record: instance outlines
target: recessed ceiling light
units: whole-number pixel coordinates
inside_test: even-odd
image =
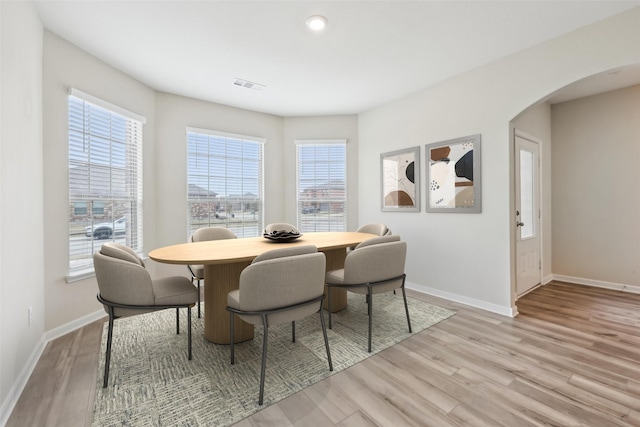
[[[309,17],[306,21],[306,23],[307,27],[313,31],[318,32],[323,30],[326,26],[328,21],[327,20],[324,16],[316,15]]]

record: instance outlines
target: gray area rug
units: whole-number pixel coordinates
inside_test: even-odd
[[[259,380],[262,345],[262,327],[256,327],[254,340],[236,345],[236,362],[231,366],[229,346],[209,343],[204,337],[204,324],[193,308],[193,360],[187,360],[186,312],[181,309],[181,335],[175,334],[175,310],[168,310],[115,320],[108,388],[102,388],[107,329],[107,322],[104,327],[92,426],[228,426],[304,388],[345,369],[409,337],[402,295],[390,293],[374,295],[374,307],[372,353],[366,352],[368,321],[364,296],[349,293],[348,308],[333,315],[333,329],[327,331],[334,368],[333,372],[329,371],[319,317],[314,315],[296,323],[296,343],[291,343],[291,328],[289,324],[269,328],[268,352],[264,404],[258,406]],[[419,332],[451,316],[454,312],[408,297],[413,334]]]

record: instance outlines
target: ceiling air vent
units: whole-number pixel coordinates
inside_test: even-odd
[[[257,91],[260,91],[265,88],[265,86],[261,84],[256,83],[241,79],[236,78],[234,81],[234,85],[245,88],[250,89]]]

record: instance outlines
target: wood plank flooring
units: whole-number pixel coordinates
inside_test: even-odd
[[[414,292],[410,296],[458,311],[456,315],[350,368],[289,397],[238,423],[238,427],[267,426],[331,426],[350,427],[373,426],[598,426],[640,426],[640,295],[558,282],[553,282],[521,298],[517,304],[520,314],[513,319]],[[89,426],[91,422],[102,321],[94,323],[49,343],[6,426]]]

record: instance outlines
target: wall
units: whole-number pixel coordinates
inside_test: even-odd
[[[354,165],[357,157],[357,116],[341,116],[286,118],[236,108],[166,93],[156,93],[156,126],[157,142],[156,165],[158,171],[156,187],[163,190],[157,193],[156,219],[158,228],[157,246],[161,246],[185,242],[187,237],[187,215],[186,204],[174,202],[186,199],[186,128],[191,127],[265,138],[265,159],[264,178],[265,204],[264,223],[279,222],[296,222],[295,167],[295,146],[292,142],[298,138],[310,139],[345,138],[349,139],[348,154]],[[158,275],[175,274],[186,274],[185,267],[156,264]],[[357,195],[350,195],[350,205],[356,213],[351,220],[357,218]],[[358,169],[349,165],[350,177],[356,182]]]
[[[554,105],[552,109],[552,135],[554,143],[552,148],[553,200],[553,274],[567,280],[619,287],[635,287],[635,292],[640,292],[640,220],[640,193],[637,186],[640,180],[640,86],[628,88]]]
[[[540,170],[541,192],[540,208],[541,216],[540,224],[541,230],[541,255],[542,267],[541,278],[543,284],[549,282],[552,278],[552,198],[551,149],[552,145],[551,126],[551,105],[545,101],[532,106],[512,121],[512,127],[540,140]],[[513,153],[514,148],[512,140],[511,149]]]
[[[284,221],[295,225],[297,221],[296,196],[296,179],[290,179],[296,176],[296,152],[295,141],[307,139],[347,139],[347,230],[355,230],[358,226],[358,186],[353,184],[358,182],[358,119],[356,115],[344,115],[342,116],[305,117],[285,118],[284,146],[284,154],[285,166],[288,171],[287,176],[291,178],[284,181],[283,187],[286,203],[284,210],[285,214]]]
[[[32,3],[27,2],[0,2],[0,170],[0,204],[2,208],[0,220],[0,425],[4,424],[17,397],[16,393],[24,385],[37,359],[35,348],[43,348],[42,336],[45,330],[44,311],[44,257],[43,244],[44,236],[42,152],[42,27]],[[29,325],[28,306],[33,307],[31,323]]]
[[[155,178],[156,174],[154,124],[155,93],[151,89],[50,32],[44,31],[44,68],[43,85],[44,107],[43,111],[44,125],[43,153],[46,160],[44,164],[44,203],[47,227],[44,241],[45,257],[45,330],[48,331],[91,315],[101,309],[96,299],[98,288],[94,277],[70,283],[65,278],[68,273],[68,129],[68,88],[73,87],[145,117],[148,123],[143,127],[144,219],[144,249],[155,247]]]
[[[407,271],[409,286],[437,295],[497,312],[512,315],[516,313],[515,296],[512,292],[515,276],[512,266],[512,251],[514,239],[512,154],[510,121],[531,105],[570,83],[603,71],[640,62],[640,7],[628,12],[583,28],[415,93],[407,97],[360,114],[359,119],[359,177],[368,177],[359,181],[359,194],[380,194],[379,153],[420,145],[424,159],[424,144],[478,133],[482,134],[482,181],[483,213],[477,214],[425,213],[424,188],[423,184],[422,211],[417,213],[396,213],[380,212],[379,199],[359,197],[360,222],[383,222],[408,242]],[[422,184],[425,179],[423,159],[421,174]]]
[[[156,166],[158,171],[157,180],[157,203],[155,212],[158,228],[157,246],[162,246],[186,242],[187,238],[186,177],[186,127],[192,127],[242,135],[266,138],[264,154],[265,223],[279,221],[284,215],[284,194],[281,190],[286,173],[283,160],[282,136],[283,132],[283,117],[255,112],[165,93],[158,93],[156,97],[157,138]],[[174,266],[157,264],[158,274],[186,274],[187,270],[184,266]]]

